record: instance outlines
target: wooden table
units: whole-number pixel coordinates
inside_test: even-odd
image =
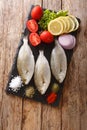
[[[0,0],[0,130],[87,130],[87,0],[34,0]],[[46,8],[53,9],[56,11],[62,9],[68,9],[71,14],[75,15],[81,19],[81,29],[77,37],[77,45],[75,49],[74,48],[74,53],[69,66],[64,86],[63,95],[62,93],[60,104],[58,108],[55,108],[31,101],[27,100],[24,100],[18,97],[9,95],[6,95],[5,90],[8,79],[8,75],[12,65],[15,54],[20,38],[23,26],[24,21],[27,15],[29,7],[32,5],[30,4],[37,4],[41,5]]]

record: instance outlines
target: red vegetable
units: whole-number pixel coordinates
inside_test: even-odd
[[[56,98],[57,98],[57,94],[56,94],[52,92],[47,98],[47,102],[50,104],[54,102],[55,102]]]
[[[41,6],[40,8],[39,4],[38,6],[36,6],[32,9],[31,13],[31,17],[36,20],[40,20],[40,18],[41,18],[43,14],[43,10]]]
[[[31,33],[29,36],[30,43],[34,46],[36,46],[40,44],[41,42],[40,36],[36,33]]]
[[[38,26],[37,22],[33,19],[29,20],[28,20],[26,24],[26,25],[30,32],[37,32],[38,30]]]
[[[48,44],[53,42],[54,40],[54,38],[52,34],[48,31],[43,31],[40,35],[40,37],[43,42]]]

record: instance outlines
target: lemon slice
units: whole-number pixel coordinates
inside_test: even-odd
[[[69,15],[69,16],[75,23],[75,27],[73,31],[77,30],[79,27],[79,23],[76,17],[72,15]]]
[[[62,33],[65,33],[66,27],[66,25],[65,21],[61,18],[56,18],[56,20],[61,22],[63,25],[63,29]]]
[[[66,16],[64,19],[66,24],[66,28],[65,33],[68,33],[70,28],[70,23],[68,19],[67,18]]]
[[[48,30],[51,34],[56,36],[62,34],[63,30],[63,26],[62,22],[55,19],[56,20],[51,20],[48,25]]]
[[[63,33],[64,31],[64,33],[68,33],[70,28],[70,23],[69,18],[68,20],[66,16],[59,16],[61,17],[57,18],[57,20],[61,20],[64,24],[63,23],[64,27]]]
[[[72,19],[72,18],[68,16],[66,17],[69,21],[70,25],[69,31],[67,32],[72,32],[73,31],[75,27],[75,23]]]

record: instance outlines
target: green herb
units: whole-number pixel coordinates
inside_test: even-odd
[[[40,25],[41,29],[46,30],[47,28],[47,26],[49,22],[57,17],[57,14],[54,12],[49,10],[45,10],[41,19],[38,24]]]
[[[59,10],[61,11],[57,12],[57,17],[62,16],[67,16],[68,15],[68,11],[66,10],[67,11]]]
[[[39,24],[41,29],[46,30],[47,30],[48,23],[52,20],[60,16],[64,16],[68,15],[68,11],[64,11],[62,10],[57,12],[57,13],[53,11],[51,11],[47,9],[47,11],[46,9],[43,13],[43,15],[38,23]]]

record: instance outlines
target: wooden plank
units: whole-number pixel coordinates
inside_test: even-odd
[[[64,9],[68,9],[71,13],[72,14],[80,18],[81,20],[81,28],[80,32],[77,37],[77,45],[75,49],[74,48],[74,53],[69,67],[65,84],[65,88],[63,92],[63,99],[62,116],[62,130],[86,130],[87,128],[87,14],[84,12],[86,12],[87,2],[86,0],[83,0],[83,3],[81,0],[75,1],[69,0],[62,0],[62,8]]]
[[[22,130],[37,130],[35,129],[40,130],[41,130],[41,104],[33,101],[25,100],[24,99],[23,106],[23,113],[22,126]]]
[[[4,60],[6,62],[2,64],[2,68],[4,65],[4,70],[5,72],[4,77],[3,92],[2,109],[2,129],[5,130],[21,130],[21,126],[22,112],[22,99],[19,99],[21,98],[10,96],[12,95],[7,96],[5,92],[5,88],[7,83],[8,78],[8,74],[10,70],[13,63],[13,58],[15,54],[18,43],[20,39],[20,35],[22,30],[22,0],[18,1],[19,0],[9,0],[7,1],[3,0],[4,4],[4,15],[3,13],[4,19],[4,32],[3,37],[5,49],[0,52],[4,53]]]
[[[50,106],[44,105],[39,104],[41,103],[35,103],[34,101],[24,100],[22,105],[22,99],[9,95],[8,97],[5,93],[5,89],[8,78],[8,74],[12,65],[14,56],[19,42],[22,29],[22,26],[27,15],[28,10],[32,3],[33,4],[42,4],[42,0],[32,0],[34,1],[26,0],[19,0],[21,1],[15,0],[7,0],[9,1],[2,0],[4,1],[0,1],[0,69],[0,122],[0,130],[54,130],[86,130],[87,126],[87,57],[87,16],[86,12],[87,2],[86,0],[80,1],[82,0],[75,1],[75,2],[71,0],[62,0],[62,8],[64,9],[68,9],[71,13],[75,15],[81,19],[81,30],[77,37],[77,45],[75,49],[74,48],[74,53],[70,64],[65,82],[63,94],[63,104],[62,102],[62,98],[59,108],[54,108]],[[43,0],[43,7],[58,11],[57,10],[61,9],[61,1],[57,0],[56,1],[50,0]],[[22,113],[22,109],[23,111],[23,116]]]
[[[24,100],[23,103],[23,115],[22,126],[22,130],[37,130],[35,129],[40,130],[41,130],[41,103],[33,102],[35,101]],[[32,0],[34,1],[29,0],[25,1],[27,0],[24,0],[23,13],[24,11],[23,16],[23,22],[25,20],[27,15],[29,11],[29,7],[30,8],[32,4],[37,5],[41,5],[42,3],[42,1],[40,0]]]
[[[3,89],[3,85],[4,73],[4,69],[5,59],[5,55],[4,50],[5,52],[4,48],[5,49],[4,45],[3,32],[3,24],[4,26],[3,20],[4,16],[3,18],[4,8],[3,10],[4,6],[3,1],[0,1],[0,130],[2,129],[2,104],[3,94],[2,96]]]
[[[61,130],[61,113],[62,115],[61,110],[61,102],[59,106],[59,107],[54,108],[54,107],[49,106],[45,105],[42,106],[42,129],[40,130]]]
[[[44,105],[42,107],[42,130],[61,130],[61,113],[62,115],[61,110],[61,101],[60,104],[59,108],[54,108],[50,106]],[[57,11],[61,9],[61,1],[59,0],[54,1],[52,0],[43,0],[43,8],[46,8]]]
[[[43,8],[48,8],[48,9],[56,11],[61,10],[61,0],[54,0],[56,1],[50,0],[43,0]]]

